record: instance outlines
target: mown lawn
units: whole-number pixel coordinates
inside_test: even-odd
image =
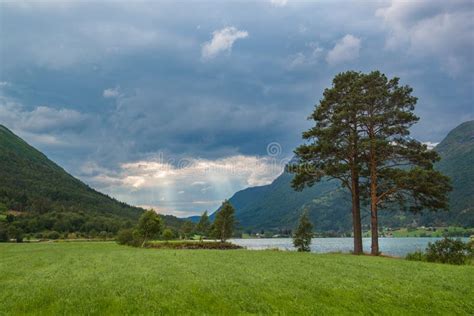
[[[407,261],[398,259],[380,258],[334,254],[321,255],[291,252],[232,250],[165,250],[132,248],[105,242],[0,244],[0,314],[93,314],[97,315],[114,314],[255,314],[391,314],[396,315],[417,314],[453,314],[474,315],[474,266],[455,266]]]

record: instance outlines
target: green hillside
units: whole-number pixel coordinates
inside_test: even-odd
[[[114,233],[122,227],[131,225],[139,216],[143,210],[118,201],[91,188],[69,174],[39,151],[32,147],[5,127],[0,125],[0,212],[4,214],[0,219],[9,222],[9,226],[16,226],[27,233],[46,231],[71,232],[104,232]],[[6,213],[10,214],[7,220]]]
[[[338,183],[334,181],[323,181],[300,192],[295,192],[290,186],[292,175],[285,172],[269,185],[247,189],[237,192],[230,198],[230,202],[235,206],[237,219],[243,227],[254,230],[267,229],[276,231],[284,229],[290,229],[294,227],[301,213],[306,208],[309,212],[310,216],[318,231],[341,233],[351,231],[350,198],[347,192],[339,187]],[[452,225],[474,227],[474,120],[462,124],[454,129],[448,135],[436,148],[442,159],[435,167],[451,177],[454,189],[450,196],[450,211],[433,213],[413,214],[403,212],[381,211],[380,220],[382,226],[401,227],[414,223],[429,226],[443,226]],[[368,226],[368,211],[363,210],[363,223]]]
[[[451,212],[442,214],[426,214],[425,218],[431,220],[457,224],[461,226],[465,226],[474,227],[474,121],[468,121],[453,129],[441,143],[437,145],[435,149],[441,156],[441,161],[437,163],[436,167],[441,171],[452,179],[453,190],[450,195],[450,206]]]

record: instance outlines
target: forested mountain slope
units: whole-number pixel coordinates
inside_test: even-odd
[[[32,147],[5,127],[0,124],[0,214],[5,222],[6,214],[10,215],[8,220],[14,222],[25,232],[57,231],[62,232],[84,232],[84,233],[105,231],[114,233],[122,227],[130,226],[142,213],[143,209],[125,204],[95,190],[69,174],[39,151]],[[177,218],[166,216],[166,222],[176,222]]]

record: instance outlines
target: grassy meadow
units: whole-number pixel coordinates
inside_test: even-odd
[[[409,261],[397,259],[339,254],[319,254],[273,251],[226,250],[170,250],[144,249],[120,246],[112,242],[59,242],[47,243],[0,244],[0,315],[25,314],[91,314],[95,315],[132,313],[141,314],[312,314],[448,314],[470,315],[474,314],[474,266],[455,266]]]

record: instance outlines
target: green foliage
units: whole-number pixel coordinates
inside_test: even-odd
[[[125,245],[134,245],[135,243],[134,244],[133,230],[129,228],[130,229],[124,229],[120,230],[117,234],[116,240],[118,244]]]
[[[49,232],[46,236],[46,238],[55,240],[60,238],[60,233],[56,231],[53,231]]]
[[[429,243],[426,252],[426,261],[433,262],[446,263],[460,265],[467,263],[472,251],[472,246],[458,239],[456,240],[448,238],[444,238],[433,243]]]
[[[168,228],[166,228],[163,232],[162,236],[163,240],[168,241],[173,239],[174,238],[174,234],[172,230]]]
[[[416,251],[412,253],[408,253],[406,256],[406,259],[412,261],[426,261],[426,254],[422,251]]]
[[[8,235],[9,239],[13,239],[17,242],[23,242],[24,234],[24,232],[21,228],[16,225],[10,225],[8,228]]]
[[[161,233],[163,225],[162,221],[160,217],[156,212],[152,210],[148,210],[143,213],[140,218],[134,232],[134,238],[141,241],[142,248],[148,240],[156,237]]]
[[[8,230],[6,225],[0,222],[0,242],[8,242],[9,240],[8,234]]]
[[[235,212],[234,208],[229,201],[225,200],[216,215],[213,225],[213,237],[222,241],[220,242],[225,242],[225,240],[231,237],[233,233],[235,224],[234,212]]]
[[[180,231],[181,232],[184,239],[188,239],[192,233],[195,229],[195,225],[190,221],[185,221],[182,225]]]
[[[314,126],[303,133],[304,144],[296,148],[295,152],[297,161],[289,165],[288,170],[295,173],[292,183],[293,189],[301,191],[306,187],[310,187],[323,179],[335,179],[351,193],[351,201],[352,223],[354,235],[354,253],[359,254],[363,253],[360,206],[360,176],[363,168],[364,156],[360,144],[364,135],[360,131],[362,107],[365,103],[357,101],[363,91],[360,83],[363,74],[352,71],[348,71],[336,75],[330,88],[324,90],[323,98],[308,119],[314,120]]]
[[[357,92],[344,107],[351,107],[356,106],[360,124],[357,128],[357,133],[361,135],[359,147],[363,161],[363,167],[361,173],[367,180],[363,191],[369,201],[371,216],[372,254],[379,254],[378,237],[378,209],[394,203],[412,211],[420,211],[424,209],[435,210],[444,210],[448,208],[448,199],[447,194],[451,189],[448,177],[433,169],[433,164],[439,160],[439,156],[434,150],[428,150],[426,146],[410,137],[410,129],[419,119],[414,113],[417,98],[411,95],[413,90],[410,86],[399,86],[399,78],[389,79],[377,70],[367,74],[360,73],[355,83],[359,88]]]
[[[295,231],[293,238],[293,244],[296,249],[300,252],[310,252],[310,246],[313,233],[312,234],[313,226],[308,217],[307,212],[304,212],[300,219],[299,224]]]
[[[211,224],[209,218],[208,213],[209,212],[205,211],[200,218],[198,224],[196,225],[196,229],[197,233],[204,236],[208,236],[210,231]]]
[[[228,251],[206,250],[198,251],[158,250],[124,247],[111,242],[73,242],[69,243],[54,243],[0,244],[0,315],[14,315],[30,313],[45,315],[113,315],[117,314],[134,315],[160,314],[171,315],[233,315],[254,314],[263,315],[345,315],[350,314],[373,315],[471,315],[474,308],[473,266],[438,265],[394,259],[334,254],[307,255],[303,253],[284,251],[254,251],[238,250]]]

